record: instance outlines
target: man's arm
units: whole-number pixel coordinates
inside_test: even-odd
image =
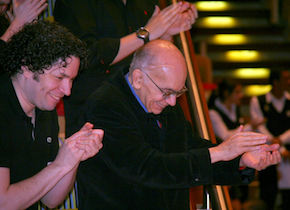
[[[98,29],[102,26],[98,25],[102,18],[98,16],[98,12],[97,4],[87,1],[84,2],[67,0],[56,1],[54,13],[55,20],[68,28],[78,37],[87,43],[91,48],[91,52],[94,58],[94,65],[98,66],[103,65],[107,66],[112,65],[122,60],[144,45],[144,41],[138,38],[135,32],[116,38],[116,34],[110,34],[110,37],[104,37],[103,32]],[[180,3],[170,5],[162,10],[161,11],[157,5],[151,17],[148,15],[148,20],[141,25],[146,27],[150,33],[149,37],[151,41],[159,38],[171,40],[173,35],[177,34],[181,31],[189,30],[197,17],[197,11],[194,5],[187,2],[178,2]],[[149,0],[146,4],[147,10],[153,10],[154,6]],[[142,23],[144,20],[137,20]],[[108,9],[105,7],[105,13]],[[121,24],[116,27],[122,27]]]
[[[2,167],[0,169],[0,210],[15,209],[25,209],[35,203],[39,200],[50,190],[57,184],[66,173],[61,167],[57,167],[53,163],[34,176],[30,178],[14,184],[10,185],[10,169]]]
[[[3,41],[7,42],[10,37],[16,32],[26,23],[32,22],[34,20],[38,18],[38,16],[47,6],[46,0],[42,0],[38,1],[37,0],[27,1],[23,1],[13,0],[13,12],[14,18],[10,25],[3,35],[0,37]]]
[[[148,30],[150,34],[149,37],[150,41],[155,40],[160,38],[165,40],[171,41],[173,36],[181,32],[181,31],[185,31],[191,29],[192,25],[197,17],[197,11],[194,5],[187,2],[180,2],[177,4],[173,4],[161,10],[156,6],[153,14],[145,26]],[[112,65],[120,61],[126,57],[131,54],[139,48],[144,44],[143,40],[138,39],[135,33],[123,37],[120,41],[120,47],[117,55],[111,64]]]
[[[43,203],[47,205],[48,206],[55,206],[62,202],[67,195],[68,193],[71,189],[74,183],[78,166],[80,161],[83,161],[89,158],[94,156],[102,147],[102,143],[101,142],[104,134],[103,130],[96,129],[92,129],[93,125],[89,123],[86,123],[81,130],[83,131],[87,131],[90,133],[84,134],[88,136],[92,135],[92,137],[88,139],[77,140],[75,145],[77,149],[79,149],[78,153],[80,153],[81,158],[77,163],[75,167],[58,182],[56,186],[55,186],[41,199]],[[69,138],[63,143],[65,144],[70,141],[75,141],[71,139],[73,136]],[[92,139],[96,138],[96,140]],[[63,149],[62,147],[59,149]],[[63,159],[64,157],[60,158]]]
[[[64,199],[71,187],[74,181],[78,165],[81,161],[93,156],[97,153],[102,146],[101,140],[103,136],[103,131],[99,130],[91,130],[92,126],[91,124],[86,124],[81,131],[80,131],[68,138],[60,148],[57,157],[52,163],[34,176],[14,184],[10,184],[10,169],[2,167],[0,169],[0,209],[25,209],[27,208],[42,198],[43,203],[51,208],[57,206]]]

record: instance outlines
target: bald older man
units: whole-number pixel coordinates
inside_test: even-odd
[[[270,165],[280,161],[280,155],[277,151],[279,145],[260,145],[265,143],[267,136],[251,132],[238,132],[216,147],[208,141],[201,138],[194,133],[190,124],[185,118],[181,108],[175,99],[187,91],[185,84],[187,74],[186,65],[182,54],[172,43],[162,40],[156,40],[145,45],[135,53],[127,75],[117,74],[96,91],[87,101],[84,116],[84,121],[89,121],[98,128],[102,128],[105,132],[103,143],[104,147],[97,156],[81,163],[78,174],[78,182],[80,205],[78,210],[91,209],[105,210],[116,209],[146,209],[155,210],[175,209],[182,210],[189,209],[189,188],[193,186],[211,184],[229,185],[234,184],[247,184],[253,180],[255,169],[260,170]],[[246,166],[245,170],[238,170],[242,166]]]

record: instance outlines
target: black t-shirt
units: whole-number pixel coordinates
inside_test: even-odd
[[[35,128],[31,122],[31,118],[26,115],[19,102],[10,79],[7,75],[2,75],[0,78],[0,155],[0,167],[5,167],[10,169],[10,183],[12,184],[28,178],[34,175],[47,166],[47,164],[55,159],[58,149],[58,124],[56,111],[42,111],[36,108],[36,117]],[[28,209],[38,209],[36,204]]]

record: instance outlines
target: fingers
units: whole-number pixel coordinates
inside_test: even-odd
[[[88,131],[92,129],[93,128],[93,124],[92,124],[88,122],[87,123],[86,122],[80,130],[83,131]]]
[[[104,131],[100,129],[93,129],[92,132],[92,134],[96,134],[97,135],[101,138],[103,138],[104,134]]]
[[[198,18],[198,14],[195,4],[194,4],[187,2],[183,2],[182,6],[180,10],[181,13],[187,13],[187,20],[188,20],[190,25],[193,25],[194,24],[196,19]]]
[[[46,0],[41,0],[41,2],[40,0],[36,6],[37,12],[36,10],[37,16],[39,16],[41,12],[47,8],[48,4],[47,2],[46,4]]]
[[[230,160],[246,152],[251,152],[262,149],[262,144],[266,143],[267,136],[258,133],[250,132],[240,132],[234,134],[228,138],[220,144],[219,145],[220,149],[224,151],[224,160]]]
[[[242,140],[236,143],[237,147],[235,148],[239,150],[242,152],[249,152],[261,149],[262,148],[262,144],[264,144],[266,143],[266,139],[260,139],[260,136],[259,139],[254,139],[251,137],[246,137]]]
[[[96,155],[103,146],[102,141],[103,136],[103,132],[98,132],[102,135],[96,134],[91,134],[90,136],[81,138],[81,139],[76,141],[76,145],[75,145],[79,150],[83,150],[84,152],[83,157],[82,155],[81,161],[85,160]],[[97,133],[96,131],[95,133]]]
[[[195,4],[191,4],[191,10],[193,13],[195,19],[199,18],[198,17],[198,12]]]
[[[96,154],[103,146],[102,142],[102,138],[101,137],[97,135],[93,135],[93,137],[91,136],[87,139],[77,140],[76,143],[76,147],[79,149],[85,150],[85,152],[92,153]]]
[[[267,136],[263,134],[255,132],[249,131],[245,131],[241,132],[237,132],[233,135],[237,135],[250,136],[260,136],[264,138],[267,138]],[[241,126],[243,128],[242,124],[239,128],[240,130]]]
[[[155,9],[152,15],[152,17],[156,16],[160,11],[160,9],[158,5],[155,5]]]
[[[30,2],[30,8],[33,8],[36,16],[37,16],[49,5],[46,2],[46,0],[33,0],[31,1]],[[28,0],[27,2],[29,2]]]
[[[271,153],[272,152],[267,152],[266,155],[266,157],[262,157],[260,160],[259,164],[254,168],[259,171],[264,169],[271,165],[275,165],[279,163],[281,160],[281,156],[279,152],[278,151],[274,151]]]
[[[178,3],[176,3],[169,6],[162,10],[159,14],[162,15],[162,16],[165,21],[165,22],[169,22],[171,23],[170,25],[179,17],[178,14],[180,12],[182,3],[180,2]],[[173,19],[175,20],[172,20]]]
[[[264,146],[265,151],[271,151],[278,150],[280,147],[280,145],[276,143],[277,144],[265,145]]]
[[[19,5],[18,0],[12,0],[12,2],[13,8],[17,7]]]
[[[243,132],[243,125],[240,125],[238,131],[239,132]]]
[[[71,158],[71,162],[76,163],[80,161],[83,161],[97,154],[102,147],[103,147],[102,140],[104,133],[102,130],[98,129],[93,129],[89,131],[80,131],[76,133],[67,139],[65,141],[63,145],[62,146],[62,151],[65,151],[66,156],[70,156]]]
[[[180,9],[182,3],[177,3],[167,7],[161,11],[160,11],[159,7],[156,6],[154,13],[150,19],[145,26],[149,31],[150,33],[150,40],[154,40],[157,39],[162,36],[171,25],[179,18],[179,14],[178,13]]]
[[[262,144],[266,143],[266,141],[268,137],[265,135],[259,133],[251,132],[238,132],[229,137],[226,141],[231,141],[240,142],[240,143],[249,145]]]

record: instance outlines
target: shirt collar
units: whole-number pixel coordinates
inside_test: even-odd
[[[236,104],[233,103],[231,106],[231,110],[228,109],[222,102],[219,98],[217,98],[214,103],[217,108],[218,108],[226,114],[232,121],[236,121],[237,120],[236,111],[237,107]]]
[[[271,91],[267,93],[266,96],[266,102],[269,103],[273,102],[273,100],[277,100],[277,101],[279,100],[284,101],[287,100],[285,99],[290,100],[290,94],[286,91],[284,91],[284,94],[282,98],[281,99],[277,99],[271,92]]]
[[[145,111],[147,114],[148,112],[148,111],[145,106],[141,101],[141,100],[137,94],[136,93],[134,89],[130,83],[128,78],[129,74],[128,72],[125,76],[126,81],[132,92],[135,97],[141,106]]]

